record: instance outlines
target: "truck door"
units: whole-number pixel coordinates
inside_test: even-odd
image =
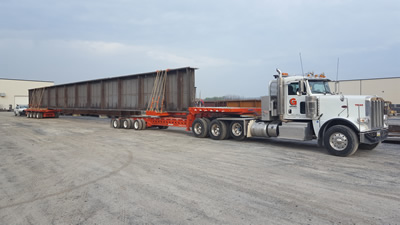
[[[299,82],[290,82],[285,85],[286,91],[285,105],[286,105],[285,119],[306,119],[305,103],[306,93],[301,93],[301,95],[300,96],[296,93],[300,91],[299,84]],[[304,86],[303,90],[306,90]]]

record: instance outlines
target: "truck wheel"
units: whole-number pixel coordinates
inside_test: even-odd
[[[340,125],[336,125],[331,127],[326,131],[326,132],[324,136],[324,145],[330,154],[337,156],[343,156],[341,157],[349,156],[355,153],[358,148],[358,139],[354,131],[348,127],[346,126]]]
[[[132,125],[130,120],[129,119],[126,119],[122,120],[122,127],[125,129],[130,129]]]
[[[121,123],[119,119],[115,118],[114,117],[111,121],[111,123],[112,127],[116,129],[121,128]]]
[[[359,145],[359,149],[364,150],[372,150],[376,148],[380,143],[379,141],[378,143],[372,144],[361,144]]]
[[[225,122],[223,121],[218,120],[214,119],[210,124],[209,133],[210,137],[215,140],[220,140],[227,139],[229,136],[227,132],[227,126]]]
[[[134,120],[133,127],[135,130],[141,130],[142,128],[142,124],[140,120],[138,119],[136,120]]]
[[[241,140],[245,139],[244,130],[244,128],[243,121],[232,121],[232,123],[230,125],[230,130],[229,128],[230,134],[230,135],[233,139],[237,140]]]
[[[196,118],[198,119],[195,119],[192,125],[192,131],[195,137],[202,138],[204,138],[208,136],[208,125],[207,121],[201,118]]]

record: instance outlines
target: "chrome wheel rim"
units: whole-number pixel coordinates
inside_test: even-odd
[[[201,134],[202,133],[202,129],[203,129],[201,124],[200,123],[196,123],[194,127],[194,132],[197,134]]]
[[[239,137],[237,136],[241,136],[243,131],[242,132],[242,127],[240,123],[234,123],[232,126],[232,133],[233,135]]]
[[[211,134],[212,132],[213,136],[217,136],[216,137],[220,135],[220,128],[217,124],[213,124],[211,128]]]
[[[338,151],[341,151],[345,150],[348,145],[348,140],[346,136],[344,134],[340,133],[335,133],[330,136],[330,144],[332,148]]]

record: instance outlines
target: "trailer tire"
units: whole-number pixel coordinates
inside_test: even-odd
[[[142,123],[141,130],[143,130],[147,128],[146,121],[144,119],[140,119],[141,123]]]
[[[329,128],[324,136],[324,145],[328,152],[333,155],[338,156],[343,156],[341,157],[349,156],[353,154],[357,151],[358,147],[358,138],[355,132],[350,128],[346,126],[342,125],[336,125]]]
[[[132,125],[131,124],[130,120],[128,119],[123,119],[122,122],[122,127],[125,129],[130,129]]]
[[[134,119],[133,125],[133,129],[137,130],[141,130],[142,128],[142,124],[140,119],[136,119],[135,121]]]
[[[229,129],[230,135],[233,139],[238,140],[244,140],[246,138],[244,134],[244,125],[243,121],[232,121],[230,124]]]
[[[372,144],[359,144],[359,149],[364,150],[372,150],[376,148],[380,143],[379,141],[378,143]]]
[[[117,129],[121,128],[121,122],[118,118],[114,118],[111,120],[111,124],[113,128]]]
[[[202,138],[204,138],[208,136],[208,125],[207,121],[201,118],[198,118],[194,120],[192,124],[192,131],[195,137]]]
[[[133,129],[134,119],[129,118],[128,120],[129,120],[131,125],[130,128],[131,129]]]
[[[215,119],[210,123],[209,132],[210,138],[214,139],[215,140],[223,140],[228,138],[229,136],[227,131],[227,127],[226,122]]]

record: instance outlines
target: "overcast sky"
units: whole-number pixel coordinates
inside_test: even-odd
[[[111,0],[70,0],[66,1],[46,0],[0,0],[0,78],[50,80],[58,84],[109,77],[155,71],[161,69],[187,67],[200,68],[196,72],[196,85],[203,98],[207,97],[227,95],[237,95],[247,97],[258,97],[267,93],[267,86],[277,68],[292,74],[302,74],[299,56],[301,51],[304,71],[324,72],[331,80],[336,78],[337,59],[340,58],[339,79],[356,79],[400,76],[400,4],[399,0],[258,0],[167,0]]]

